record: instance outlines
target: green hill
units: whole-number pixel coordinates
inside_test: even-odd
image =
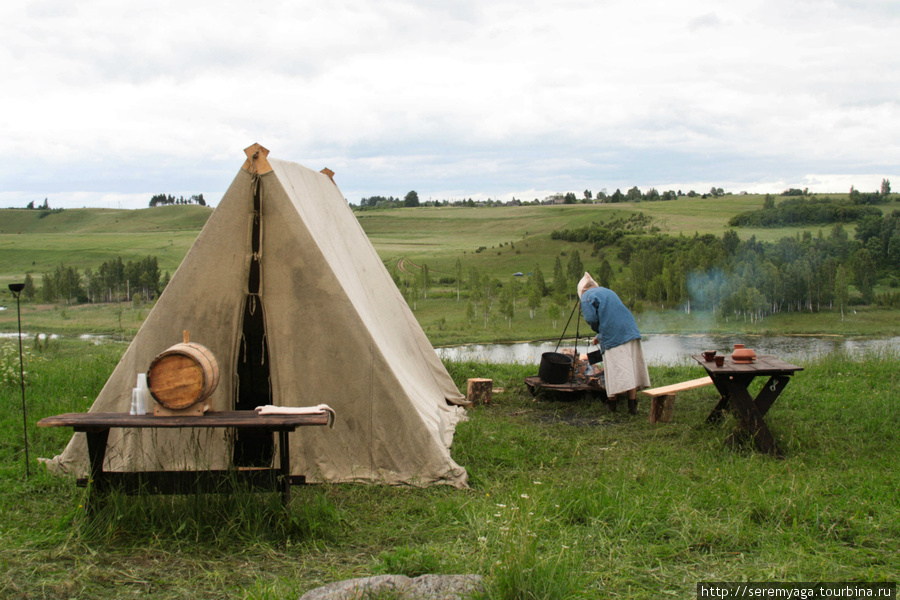
[[[552,305],[569,305],[569,298],[545,296],[537,310],[528,309],[527,276],[538,268],[550,285],[557,259],[565,270],[577,251],[584,268],[595,274],[606,261],[618,293],[628,295],[638,311],[680,307],[695,271],[705,278],[702,301],[715,308],[737,303],[721,312],[720,327],[761,329],[754,322],[766,314],[765,326],[781,330],[857,333],[882,329],[882,321],[867,328],[831,319],[827,327],[817,313],[834,310],[835,264],[826,262],[831,225],[784,228],[730,228],[727,223],[735,214],[760,209],[766,200],[760,195],[729,195],[717,198],[683,197],[669,201],[584,205],[464,207],[426,207],[361,211],[356,217],[409,300],[432,342],[552,338],[561,327]],[[130,210],[78,209],[55,211],[0,209],[0,285],[22,280],[29,273],[35,281],[62,265],[84,272],[110,260],[137,261],[154,255],[161,271],[173,274],[214,209],[189,205]],[[34,314],[31,322],[44,330],[134,331],[146,315],[146,306],[125,314],[108,305],[69,306],[60,317]],[[627,237],[603,248],[588,241],[566,241],[553,233],[599,224],[606,230],[627,227],[636,224]],[[870,271],[878,303],[889,308],[900,298],[892,289],[898,274],[889,267],[887,253]],[[654,321],[655,330],[709,329],[709,324],[692,325],[669,310],[665,318],[676,322]],[[851,275],[854,225],[847,224],[839,260]],[[875,304],[875,294],[867,296],[848,279],[854,306]],[[481,280],[487,300],[468,288],[474,277]],[[773,263],[777,266],[770,286],[761,267]],[[780,312],[793,313],[790,328],[781,319]],[[9,313],[0,317],[0,328],[9,329]],[[797,326],[804,311],[812,313],[808,322]],[[456,273],[464,282],[457,300]],[[743,244],[738,257],[735,244],[752,240],[757,244]],[[886,215],[896,204],[892,202],[880,208]],[[641,263],[632,262],[632,253],[638,253]],[[726,273],[740,269],[739,279]],[[723,250],[726,237],[732,249]],[[6,293],[0,303],[9,305]]]
[[[195,205],[171,206],[132,210],[92,208],[55,210],[47,211],[36,209],[0,209],[0,234],[49,234],[53,233],[72,234],[120,233],[153,233],[167,231],[200,230],[212,212],[212,208]]]
[[[52,271],[61,264],[73,266],[81,270],[98,267],[103,262],[121,257],[124,261],[141,259],[149,255],[157,256],[161,270],[173,273],[194,241],[211,213],[213,209],[194,205],[160,207],[136,210],[96,209],[67,209],[60,211],[13,209],[0,210],[0,281],[5,286],[8,282],[21,279],[29,272],[36,280],[44,273]]]

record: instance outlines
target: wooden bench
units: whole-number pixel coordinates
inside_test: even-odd
[[[675,396],[679,392],[713,384],[711,377],[707,376],[701,378],[651,389],[642,390],[642,393],[652,397],[648,419],[650,423],[665,422],[671,422],[673,418]]]

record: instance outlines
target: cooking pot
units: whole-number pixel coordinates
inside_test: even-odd
[[[547,383],[554,384],[561,384],[567,382],[569,379],[572,366],[572,357],[561,353],[553,352],[544,352],[542,356],[538,374],[541,380]]]

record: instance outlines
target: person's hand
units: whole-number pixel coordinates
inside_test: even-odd
[[[599,339],[597,336],[595,336],[592,341],[593,346],[594,345],[598,345],[600,344]]]

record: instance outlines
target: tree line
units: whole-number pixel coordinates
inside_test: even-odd
[[[558,204],[578,204],[633,202],[674,200],[679,197],[701,197],[726,195],[723,189],[713,187],[708,194],[700,194],[692,190],[687,193],[670,190],[661,193],[654,188],[650,188],[647,192],[643,192],[636,186],[623,193],[618,189],[612,194],[607,194],[604,190],[595,194],[590,190],[585,190],[580,198],[573,192],[554,194],[542,200],[524,201],[514,197],[508,201],[488,198],[484,201],[476,201],[471,198],[458,200],[434,200],[420,201],[418,193],[412,189],[403,199],[391,196],[374,196],[361,198],[359,205],[350,205],[353,210],[361,211],[375,209],[387,209],[417,207],[489,207]]]
[[[806,225],[815,225],[835,223],[852,223],[871,216],[881,216],[881,211],[871,204],[883,202],[884,197],[878,194],[866,195],[858,193],[847,199],[834,199],[828,196],[817,198],[792,197],[781,202],[776,205],[772,196],[767,194],[762,209],[737,214],[730,219],[728,225],[734,227],[776,227]],[[875,201],[871,201],[874,195]]]
[[[176,199],[173,195],[161,194],[153,195],[149,203],[149,207],[152,207],[168,205],[175,205],[196,204],[202,206],[206,206],[207,205],[202,193],[195,195],[191,195],[188,199],[181,195]]]
[[[375,196],[361,198],[359,207],[360,209],[373,208],[390,208],[413,207],[421,206],[418,194],[415,190],[410,190],[403,199],[393,197]]]
[[[691,190],[685,193],[681,190],[668,190],[661,192],[652,186],[645,193],[636,185],[624,192],[617,188],[611,195],[603,191],[595,193],[585,188],[580,197],[573,192],[553,194],[542,200],[524,201],[514,198],[508,201],[489,199],[485,201],[475,201],[471,198],[460,200],[436,200],[420,201],[417,191],[411,190],[403,199],[390,196],[374,196],[361,198],[359,205],[350,205],[353,210],[385,209],[415,207],[488,207],[554,204],[576,204],[671,201],[684,197],[693,198],[721,197],[731,195],[722,188],[713,186],[707,193],[701,193]],[[883,178],[880,190],[872,193],[863,193],[851,186],[848,203],[855,206],[883,203],[888,200],[891,193],[889,180]],[[809,197],[809,189],[788,188],[779,195],[788,197]],[[840,202],[827,197],[822,200],[826,203],[836,204]],[[768,193],[767,198],[771,198],[774,207],[774,197]],[[766,215],[756,215],[757,220],[762,218]]]
[[[605,270],[609,280],[600,284],[615,288],[631,307],[643,304],[659,308],[702,309],[715,311],[726,317],[756,319],[783,311],[819,311],[825,309],[845,310],[850,302],[896,304],[898,295],[891,290],[876,297],[875,284],[881,280],[889,290],[900,287],[900,210],[888,215],[868,215],[859,224],[852,240],[841,223],[834,223],[827,235],[820,229],[817,236],[808,231],[801,235],[785,237],[775,243],[758,241],[753,237],[742,241],[734,230],[726,231],[721,238],[710,235],[696,236],[631,235],[620,238],[614,247],[595,245],[594,252],[603,266],[607,253],[615,252],[622,265],[618,271]]]
[[[741,240],[734,229],[721,235],[667,236],[633,227],[625,220],[615,225],[616,235],[593,235],[605,228],[600,225],[558,232],[553,239],[593,243],[590,257],[585,262],[579,250],[558,253],[551,275],[546,276],[537,264],[527,278],[513,276],[505,282],[470,265],[466,270],[458,259],[452,276],[445,275],[435,281],[427,265],[421,265],[418,271],[402,273],[393,270],[395,281],[414,311],[435,285],[454,288],[458,302],[466,302],[466,316],[470,323],[482,322],[486,327],[498,313],[510,324],[518,311],[526,309],[531,319],[543,308],[555,325],[575,298],[575,284],[588,269],[600,285],[614,289],[632,310],[639,311],[650,308],[711,311],[725,319],[757,320],[781,312],[817,312],[831,309],[843,314],[852,304],[876,304],[891,307],[900,307],[900,210],[885,216],[867,216],[858,224],[855,236],[851,239],[841,223],[834,223],[827,233],[820,229],[817,236],[808,231],[772,242]],[[875,293],[879,282],[885,291]]]
[[[26,275],[23,296],[30,301],[37,298],[44,302],[64,302],[68,304],[132,301],[137,298],[151,300],[157,297],[167,284],[169,279],[168,271],[161,275],[156,256],[148,256],[140,260],[123,262],[121,257],[104,262],[95,270],[87,267],[82,273],[74,266],[59,264],[54,271],[43,273],[39,289],[30,274]]]
[[[767,196],[761,209],[737,214],[729,219],[728,225],[732,227],[779,227],[803,225],[819,225],[831,223],[854,223],[865,217],[881,216],[881,211],[867,203],[855,203],[850,200],[836,200],[827,196],[820,198],[790,198],[781,202],[776,206],[772,196]]]

